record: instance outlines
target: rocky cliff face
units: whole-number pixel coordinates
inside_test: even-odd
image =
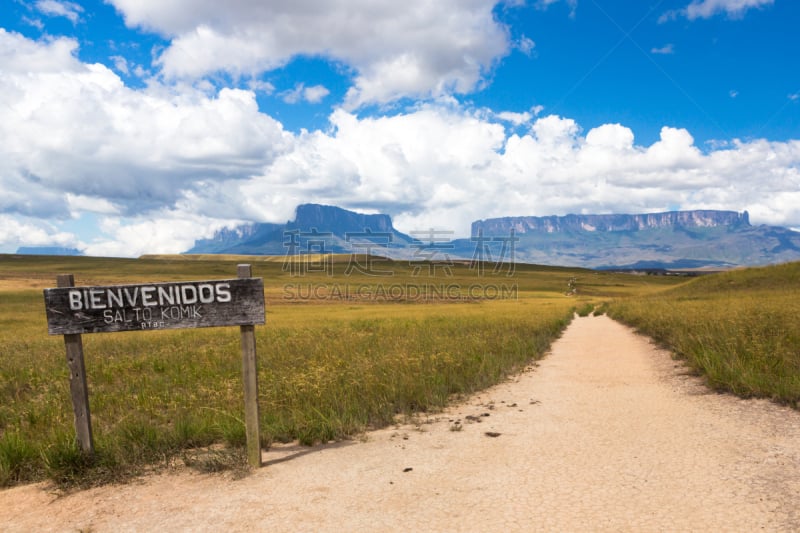
[[[184,253],[197,254],[209,254],[225,253],[234,254],[238,253],[247,254],[261,253],[258,249],[263,248],[264,244],[272,240],[277,240],[280,244],[280,234],[284,225],[263,223],[243,225],[231,229],[225,228],[216,232],[212,238],[195,241],[194,247]]]
[[[443,256],[471,260],[478,250],[486,260],[597,268],[683,268],[757,265],[800,260],[800,233],[779,227],[751,226],[747,212],[696,210],[632,215],[578,215],[535,217],[507,217],[476,221],[472,226],[473,238],[482,235],[482,239],[459,239],[452,241]],[[295,220],[282,224],[252,224],[219,232],[211,239],[197,241],[189,253],[209,253],[279,255],[328,252],[333,253],[368,253],[400,259],[420,258],[421,243],[395,230],[389,215],[366,215],[331,206],[304,204],[297,208]],[[512,229],[516,233],[513,242],[507,239]]]
[[[722,226],[745,227],[750,225],[747,211],[740,213],[732,211],[695,210],[631,215],[586,215],[504,217],[473,222],[471,235],[508,235],[512,229],[518,234],[525,234],[534,232],[547,233],[636,231],[660,228],[709,228]]]
[[[84,255],[82,251],[74,248],[50,246],[34,246],[26,247],[24,246],[17,249],[16,253],[22,255],[37,255],[60,256],[80,256]]]
[[[375,232],[394,232],[390,215],[380,214],[369,215],[357,213],[333,206],[314,204],[304,204],[297,207],[295,220],[287,224],[287,228],[305,230],[315,228],[320,231],[331,232],[338,235],[354,232],[362,232],[369,230]]]
[[[373,253],[387,255],[403,255],[402,250],[413,242],[412,238],[399,232],[393,228],[391,216],[383,214],[366,215],[331,206],[315,204],[304,204],[297,207],[295,219],[284,224],[255,223],[218,231],[212,238],[195,241],[195,246],[186,252],[192,254],[213,253],[236,254],[279,255],[302,253],[322,250],[333,253],[364,253],[366,249]]]

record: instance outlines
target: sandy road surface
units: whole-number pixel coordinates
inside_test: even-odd
[[[0,491],[0,531],[515,531],[800,531],[800,413],[762,401],[745,401],[704,391],[695,378],[687,378],[667,354],[606,317],[577,319],[538,367],[420,424],[370,432],[365,442],[342,443],[310,449],[288,446],[265,451],[266,467],[243,479],[186,472],[153,476],[129,485],[100,488],[56,498],[37,485]],[[462,430],[451,430],[458,420]]]

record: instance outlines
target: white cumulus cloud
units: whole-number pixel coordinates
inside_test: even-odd
[[[253,90],[201,88],[181,83],[170,85],[152,82],[144,89],[130,89],[114,72],[101,64],[84,64],[76,58],[77,42],[60,37],[35,41],[0,29],[0,186],[0,250],[12,251],[19,245],[56,245],[77,247],[97,256],[186,251],[197,238],[210,237],[216,229],[247,221],[286,222],[300,203],[319,202],[367,212],[392,214],[399,229],[408,232],[439,228],[453,231],[453,236],[467,236],[472,221],[495,216],[651,212],[675,208],[748,209],[754,222],[800,227],[800,141],[726,140],[700,149],[687,129],[665,125],[657,142],[638,145],[633,130],[622,124],[603,124],[585,129],[570,117],[542,114],[542,107],[498,112],[472,109],[446,97],[388,116],[364,116],[343,107],[331,113],[328,129],[289,135],[278,121],[259,111]],[[94,220],[102,221],[89,243],[63,228]],[[324,97],[322,88],[303,86],[299,96],[308,100]],[[175,11],[175,32],[189,15]],[[424,76],[421,72],[405,82],[411,88]],[[262,91],[275,90],[266,82],[255,82]],[[398,88],[370,88],[376,94]]]
[[[720,13],[724,13],[730,17],[740,17],[748,10],[754,8],[759,8],[773,4],[775,0],[694,0],[686,9],[686,16],[691,20],[699,18],[709,18]]]
[[[80,5],[72,2],[53,0],[38,0],[35,4],[35,8],[40,12],[48,16],[53,16],[64,17],[71,21],[74,24],[78,22],[83,9]]]
[[[73,247],[78,246],[78,240],[76,236],[70,233],[60,231],[54,226],[35,219],[17,218],[0,212],[0,247],[4,246],[13,252],[18,246],[50,246]]]
[[[153,85],[143,92],[127,88],[116,74],[101,64],[81,64],[74,56],[75,42],[66,39],[38,42],[0,29],[0,93],[4,95],[0,113],[0,162],[5,171],[0,175],[1,207],[8,211],[61,213],[68,208],[67,194],[101,197],[129,213],[173,204],[183,190],[206,178],[248,178],[291,144],[291,138],[276,121],[259,112],[253,92],[226,88],[211,96],[193,89]]]
[[[320,56],[345,64],[354,71],[353,86],[347,96],[347,106],[353,108],[372,103],[386,103],[401,97],[434,97],[451,92],[468,92],[480,84],[483,74],[510,49],[508,31],[492,14],[496,0],[412,0],[405,2],[386,0],[337,0],[321,3],[280,0],[231,0],[221,9],[218,2],[210,0],[110,0],[124,16],[126,24],[154,30],[171,39],[171,43],[156,60],[164,75],[172,79],[192,79],[223,71],[239,76],[250,76],[282,66],[298,55]]]
[[[117,218],[106,218],[101,221],[101,226],[107,238],[89,243],[82,243],[81,248],[86,255],[136,257],[146,254],[176,253],[188,250],[193,246],[195,239],[212,237],[215,231],[233,225],[236,221],[219,220],[192,213],[172,210],[160,210],[145,216],[138,216],[124,222]]]
[[[703,19],[707,19],[719,14],[724,14],[730,18],[741,18],[748,10],[756,8],[762,8],[773,4],[775,0],[693,0],[688,6],[682,9],[667,11],[658,21],[663,22],[676,19],[680,16],[684,16],[690,20]]]
[[[330,92],[326,87],[319,85],[308,87],[301,83],[298,83],[294,89],[281,93],[284,101],[292,104],[304,101],[311,103],[320,103]]]

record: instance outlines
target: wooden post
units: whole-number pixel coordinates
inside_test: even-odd
[[[64,339],[66,350],[66,356],[70,374],[69,378],[71,397],[73,405],[75,427],[77,439],[82,451],[88,455],[92,455],[94,450],[90,411],[88,397],[88,391],[81,334],[65,334]],[[72,274],[62,274],[57,276],[57,287],[74,287],[74,278]]]
[[[262,467],[258,397],[257,363],[254,325],[240,325],[243,365],[243,373],[247,451],[248,462],[253,468]],[[251,278],[251,268],[249,264],[241,264],[237,266],[238,278]]]

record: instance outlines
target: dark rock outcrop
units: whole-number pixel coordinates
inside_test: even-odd
[[[314,204],[303,204],[297,207],[295,219],[284,224],[257,223],[219,231],[210,239],[198,240],[187,254],[201,254],[210,253],[256,255],[294,255],[306,253],[369,253],[379,255],[405,256],[404,250],[415,240],[393,228],[390,216],[383,214],[361,214],[333,206]]]
[[[748,211],[741,213],[730,211],[694,210],[630,215],[623,214],[547,216],[543,217],[529,216],[496,218],[473,222],[471,234],[475,236],[481,234],[507,234],[513,229],[518,235],[533,232],[558,233],[582,231],[589,232],[637,231],[646,229],[667,228],[704,228],[724,226],[739,227],[750,226]]]
[[[84,255],[82,251],[74,248],[50,246],[22,246],[17,249],[16,253],[20,255],[36,255],[59,256],[80,256]]]

